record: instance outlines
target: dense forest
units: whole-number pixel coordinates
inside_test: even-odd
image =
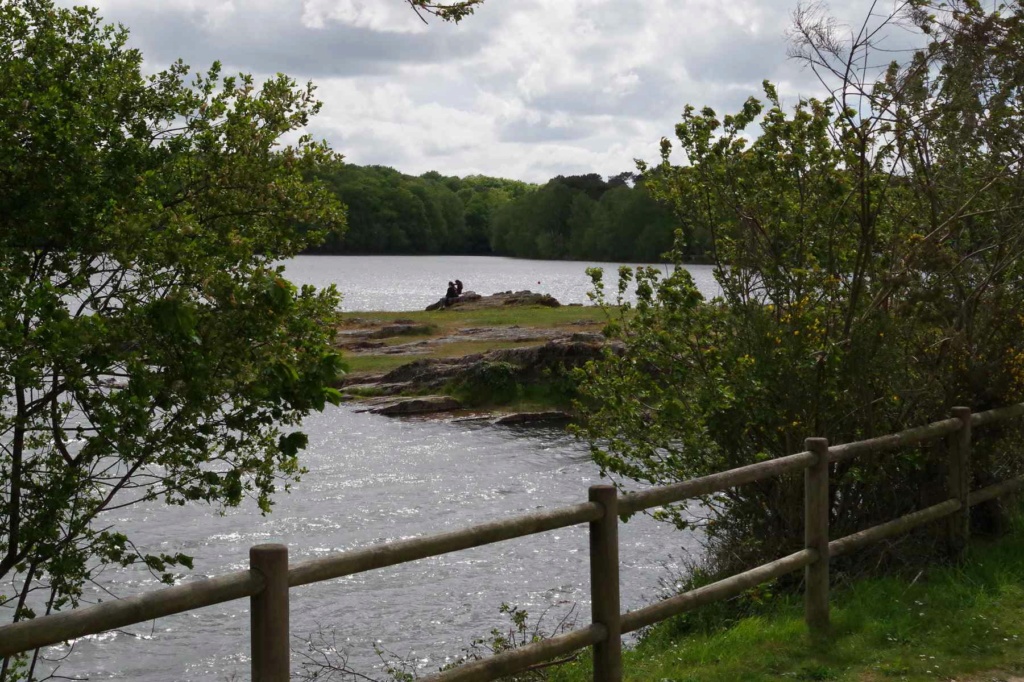
[[[626,172],[604,180],[600,175],[558,176],[541,185],[485,176],[449,177],[433,171],[414,178],[389,167],[332,164],[318,175],[348,208],[347,232],[332,235],[314,252],[344,254],[491,254],[527,258],[656,262],[672,245],[676,230],[682,226],[671,209],[656,201],[647,190],[645,178]],[[688,238],[686,254],[698,260],[711,249],[707,240]]]

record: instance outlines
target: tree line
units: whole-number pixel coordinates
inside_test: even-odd
[[[628,172],[604,179],[596,173],[573,176],[558,176],[541,185],[479,175],[458,178],[433,171],[414,177],[388,167],[332,163],[319,170],[317,176],[347,208],[347,231],[333,234],[309,252],[337,254],[488,254],[541,259],[658,261],[670,250],[681,223],[667,203],[658,201],[648,189],[648,178]],[[709,238],[699,235],[686,240],[685,257],[701,260],[712,250]]]

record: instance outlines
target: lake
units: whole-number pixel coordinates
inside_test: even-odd
[[[617,282],[617,263],[527,260],[498,257],[469,256],[302,256],[285,263],[287,276],[296,283],[311,284],[320,287],[335,283],[343,294],[342,308],[347,311],[389,311],[420,310],[444,297],[448,282],[460,278],[466,289],[486,296],[497,292],[527,290],[549,294],[564,304],[574,303],[591,304],[587,294],[593,289],[585,270],[590,267],[604,268],[606,290],[613,296]],[[698,288],[708,296],[718,295],[719,290],[710,265],[687,266]],[[668,272],[672,265],[654,264],[661,272]]]
[[[261,516],[253,504],[225,512],[202,506],[170,507],[153,503],[111,513],[102,520],[125,530],[143,551],[192,554],[197,568],[184,581],[247,568],[249,546],[273,541],[288,544],[292,561],[438,532],[586,500],[588,486],[602,481],[584,446],[558,429],[499,427],[439,420],[402,420],[357,413],[349,405],[312,415],[303,426],[311,440],[302,460],[309,472],[290,494],[279,495],[272,515]],[[492,628],[508,626],[497,610],[504,601],[537,615],[551,607],[545,622],[552,626],[571,605],[576,603],[581,625],[589,619],[588,541],[585,525],[300,588],[291,592],[291,630],[297,640],[321,628],[333,633],[355,670],[375,672],[374,641],[411,660],[424,675]],[[526,289],[550,293],[564,303],[586,302],[588,263],[537,261],[474,257],[300,257],[286,264],[288,276],[298,283],[339,285],[346,310],[418,310],[442,296],[448,280],[457,277],[477,293]],[[59,674],[94,679],[221,680],[248,679],[249,621],[247,601],[237,601],[82,640],[61,664]],[[623,608],[636,608],[659,598],[662,582],[674,580],[699,550],[695,537],[640,516],[620,528]],[[160,589],[154,576],[136,569],[108,568],[89,596],[94,599]],[[709,267],[694,268],[697,285],[714,294]],[[68,654],[66,646],[46,650],[50,659]]]

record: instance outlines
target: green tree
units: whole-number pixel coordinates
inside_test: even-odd
[[[509,235],[517,229],[516,217],[505,210],[526,196],[536,191],[537,186],[519,181],[481,176],[470,176],[464,179],[464,186],[460,193],[466,208],[467,229],[470,241],[476,252],[509,253]]]
[[[600,250],[595,243],[599,236],[599,230],[595,228],[595,215],[599,205],[584,193],[579,193],[573,198],[566,227],[570,235],[568,249],[573,256],[579,258],[600,258]]]
[[[347,207],[347,230],[344,236],[334,234],[314,251],[330,253],[488,253],[492,217],[497,208],[525,192],[526,184],[509,180],[476,176],[463,179],[442,176],[433,170],[417,178],[403,174],[394,169],[380,166],[358,166],[336,163],[321,167],[316,174]]]
[[[555,177],[543,186],[504,205],[494,214],[491,245],[494,252],[519,257],[555,259],[564,258],[578,259],[658,261],[671,248],[675,231],[679,223],[670,206],[653,196],[642,179],[637,179],[630,173],[622,173],[606,182],[597,174]],[[629,179],[635,181],[634,187],[628,184]]]
[[[750,99],[737,114],[720,117],[712,110],[687,107],[675,134],[691,165],[682,169],[669,163],[671,144],[664,140],[662,164],[645,175],[651,193],[675,204],[682,219],[713,238],[722,299],[704,301],[683,269],[661,280],[654,271],[624,272],[621,287],[636,283],[639,301],[610,327],[625,342],[622,351],[584,373],[583,430],[601,467],[621,477],[664,483],[797,452],[808,435],[843,442],[884,434],[946,416],[955,404],[982,410],[1024,397],[1021,308],[1024,304],[1024,218],[1018,208],[1024,191],[1021,163],[1024,20],[1019,2],[990,13],[972,0],[939,7],[910,2],[879,26],[868,22],[850,44],[837,39],[830,19],[809,11],[797,12],[796,47],[834,93],[827,100],[801,100],[787,112],[772,85],[765,83],[765,101]],[[884,466],[869,460],[837,464],[832,473],[831,521],[838,536],[943,499],[935,455],[912,449],[887,456]],[[801,492],[793,480],[773,480],[735,489],[705,502],[713,521],[707,532],[717,559],[749,566],[800,544]],[[917,26],[925,44],[909,60],[872,73],[887,20]],[[1021,464],[990,439],[1017,437],[1020,432],[982,436],[976,447],[975,484],[1021,470]]]
[[[676,231],[680,222],[669,207],[654,200],[647,189],[646,183],[638,183],[633,189],[633,200],[625,217],[626,221],[637,226],[642,226],[634,244],[633,257],[639,262],[662,262],[666,254],[671,251]],[[681,254],[684,259],[691,260],[696,254],[692,248],[686,250]]]
[[[84,583],[105,564],[144,564],[167,578],[174,565],[192,565],[187,555],[147,555],[105,519],[109,512],[149,499],[178,505],[196,501],[232,506],[249,497],[267,512],[274,493],[299,477],[298,455],[307,438],[295,429],[304,415],[339,397],[329,384],[339,374],[340,360],[331,348],[337,291],[293,287],[276,265],[344,224],[340,204],[319,183],[306,180],[318,165],[337,160],[326,146],[303,136],[292,146],[279,146],[281,136],[303,128],[320,107],[312,88],[278,75],[258,87],[250,76],[222,77],[218,65],[186,82],[188,69],[180,62],[148,78],[142,75],[142,54],[126,46],[126,30],[103,25],[94,9],[59,9],[49,0],[16,0],[0,4],[0,327],[0,573],[4,586],[0,601],[9,620],[17,621],[77,604]],[[2,661],[0,680],[35,674],[36,658]]]

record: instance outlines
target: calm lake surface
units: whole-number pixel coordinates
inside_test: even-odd
[[[192,554],[196,568],[189,580],[247,568],[249,546],[270,542],[286,542],[293,562],[389,541],[454,530],[523,513],[585,501],[587,487],[601,480],[584,446],[557,429],[495,427],[443,421],[401,420],[357,413],[343,405],[309,417],[304,427],[311,439],[303,461],[309,472],[290,494],[280,494],[272,514],[262,517],[253,504],[224,512],[197,506],[183,508],[152,504],[113,513],[104,520],[121,528],[145,551]],[[300,638],[322,627],[334,633],[339,647],[348,651],[350,666],[367,673],[375,673],[374,641],[414,661],[422,674],[432,672],[476,637],[508,624],[497,611],[503,601],[537,614],[552,606],[545,622],[551,625],[575,602],[581,626],[590,616],[586,526],[548,533],[301,588],[291,591],[293,649],[302,647]],[[345,295],[345,310],[416,310],[438,299],[456,276],[477,293],[527,289],[550,293],[564,303],[587,301],[586,263],[466,257],[317,257],[301,257],[287,263],[287,274],[296,283],[336,284]],[[73,653],[61,663],[58,674],[94,679],[197,680],[249,679],[248,601],[238,601],[75,642]],[[623,607],[636,608],[657,599],[663,582],[677,577],[683,561],[699,550],[694,537],[639,516],[620,528]],[[139,570],[107,569],[90,597],[107,599],[160,588],[154,577]],[[709,267],[694,268],[695,279],[707,294],[715,293]],[[68,653],[65,646],[46,651],[51,658]]]
[[[385,310],[389,311],[420,310],[444,297],[448,282],[460,278],[466,289],[486,296],[497,292],[528,290],[552,295],[563,304],[576,303],[591,304],[587,295],[592,289],[590,278],[585,274],[588,267],[604,268],[606,291],[614,297],[619,263],[549,261],[473,256],[302,256],[286,262],[286,274],[292,281],[321,287],[335,283],[343,294],[342,308],[347,311]],[[718,295],[719,289],[709,265],[687,266],[700,290],[708,296]],[[655,265],[661,272],[668,272],[672,265]]]

